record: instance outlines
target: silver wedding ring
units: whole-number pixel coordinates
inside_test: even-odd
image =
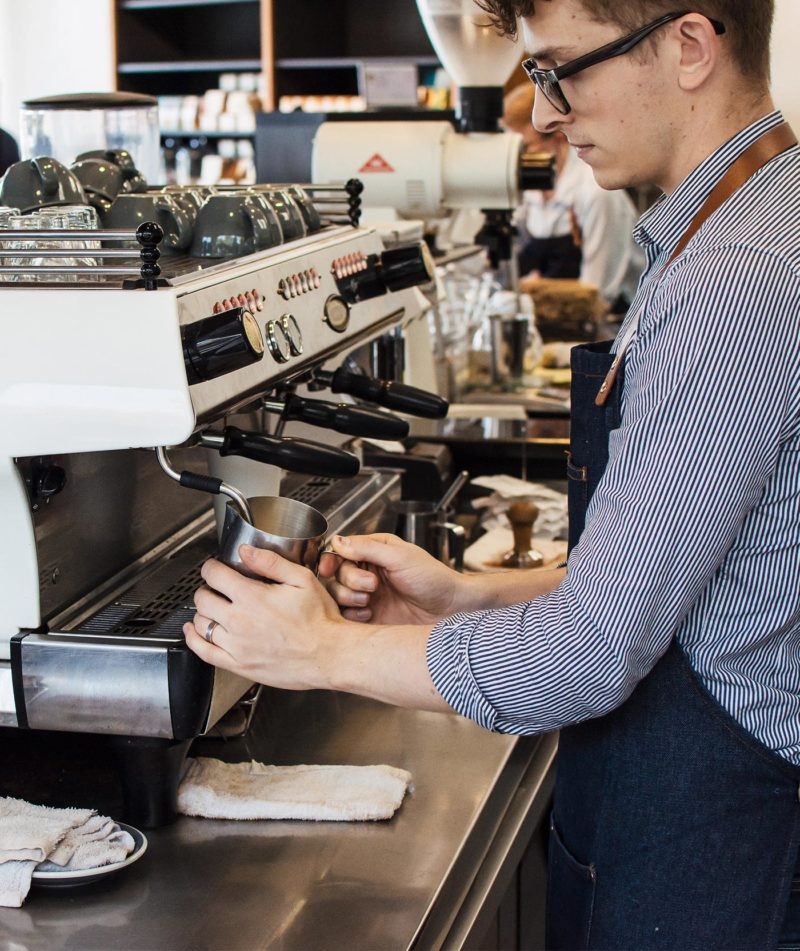
[[[218,626],[218,622],[215,620],[210,620],[203,636],[206,641],[213,644],[213,633],[214,629]]]

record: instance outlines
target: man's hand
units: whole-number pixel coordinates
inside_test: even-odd
[[[196,615],[184,628],[187,644],[203,660],[254,681],[288,689],[328,687],[337,627],[346,626],[335,602],[309,570],[286,560],[273,552],[242,545],[240,553],[248,568],[277,584],[269,584],[248,578],[215,560],[206,561],[201,572],[205,585],[195,595]],[[216,622],[211,632],[211,642],[205,638],[212,620]]]
[[[270,552],[242,545],[239,551],[246,566],[274,584],[248,578],[214,560],[206,562],[201,572],[206,585],[195,593],[196,615],[184,628],[187,644],[202,660],[254,681],[287,689],[329,688],[348,691],[395,704],[427,710],[446,711],[450,709],[432,683],[426,663],[426,645],[431,625],[375,626],[355,623],[342,617],[334,600],[310,571]]]
[[[345,559],[328,588],[340,607],[345,618],[379,624],[432,624],[457,611],[457,595],[464,578],[417,546],[406,542],[391,534],[375,534],[363,536],[334,536],[329,542],[330,548]],[[320,574],[326,573],[326,565],[323,559]]]

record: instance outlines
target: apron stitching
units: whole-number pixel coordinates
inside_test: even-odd
[[[676,645],[690,672],[690,683],[694,691],[708,708],[714,720],[736,740],[738,744],[756,755],[767,764],[779,771],[788,779],[795,783],[800,779],[800,768],[795,766],[787,760],[782,759],[778,753],[762,746],[760,742],[747,731],[745,727],[733,718],[698,680],[698,676],[688,659],[681,645],[676,640]],[[746,735],[742,736],[728,721],[728,717],[734,719],[734,723]],[[781,762],[776,762],[774,757],[778,757]]]
[[[789,876],[789,888],[786,905],[781,906],[776,903],[770,929],[770,935],[775,939],[773,944],[777,943],[785,920],[789,901],[791,896],[792,872],[796,866],[800,857],[800,813],[795,815],[793,835],[788,838],[791,843],[793,839],[795,844],[787,846],[782,869],[782,876]]]

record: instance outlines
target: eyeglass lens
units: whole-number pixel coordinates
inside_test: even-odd
[[[535,73],[535,80],[538,87],[555,109],[561,114],[565,115],[569,113],[570,108],[558,81],[554,81],[544,73]]]

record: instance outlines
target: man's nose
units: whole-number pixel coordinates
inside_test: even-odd
[[[541,91],[537,89],[532,110],[532,124],[537,131],[542,134],[550,134],[560,131],[562,127],[569,118],[558,111]]]

